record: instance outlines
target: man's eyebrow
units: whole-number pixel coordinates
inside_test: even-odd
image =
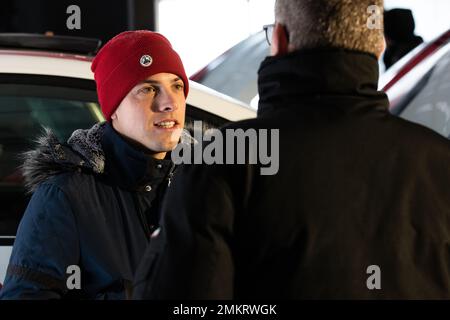
[[[152,80],[145,80],[139,83],[142,84],[146,83],[150,84],[160,84],[161,82],[162,81]],[[176,77],[169,81],[173,83],[183,79],[179,78],[181,77]]]

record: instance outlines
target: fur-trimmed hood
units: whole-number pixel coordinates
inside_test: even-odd
[[[105,155],[101,140],[108,122],[102,122],[95,125],[89,129],[79,129],[73,132],[71,136],[66,143],[61,143],[53,132],[48,128],[44,128],[43,135],[36,140],[37,147],[33,150],[23,153],[24,164],[21,167],[23,175],[25,179],[25,185],[29,193],[34,192],[39,185],[51,177],[65,172],[78,171],[85,171],[97,174],[103,174],[105,170]],[[181,139],[181,143],[194,143],[195,140],[184,130]]]
[[[37,147],[33,150],[23,153],[24,162],[21,168],[25,181],[25,186],[30,193],[34,191],[38,185],[55,175],[66,172],[78,170],[86,170],[100,174],[104,172],[105,158],[101,144],[101,138],[106,122],[95,124],[92,128],[85,130],[79,129],[73,132],[67,143],[61,143],[53,132],[48,128],[44,128],[43,135],[36,140]]]

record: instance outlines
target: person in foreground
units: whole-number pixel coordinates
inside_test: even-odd
[[[432,130],[390,115],[387,94],[376,90],[379,74],[377,60],[384,50],[383,28],[369,27],[368,20],[372,18],[368,7],[374,4],[383,7],[381,0],[276,0],[275,21],[271,42],[272,55],[263,61],[258,72],[259,104],[257,119],[235,123],[222,129],[236,128],[279,129],[279,169],[276,175],[260,175],[261,164],[229,165],[185,165],[163,203],[162,221],[159,235],[149,246],[135,277],[134,298],[139,299],[450,299],[450,142]]]
[[[185,117],[185,100],[188,93],[188,82],[181,60],[167,39],[160,34],[145,30],[123,32],[112,39],[102,48],[92,63],[101,109],[107,121],[94,125],[91,129],[74,131],[67,143],[60,143],[52,132],[47,130],[46,135],[40,138],[38,149],[27,153],[23,169],[27,184],[33,195],[20,224],[10,260],[4,285],[0,293],[1,299],[45,299],[68,298],[97,299],[124,299],[131,296],[131,286],[136,268],[158,224],[160,202],[173,174],[174,164],[166,154],[176,146],[180,139]]]

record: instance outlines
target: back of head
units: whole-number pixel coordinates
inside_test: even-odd
[[[334,47],[360,51],[370,53],[379,57],[384,49],[383,25],[382,20],[383,0],[276,0],[275,10],[276,21],[286,26],[289,34],[290,50],[308,49],[320,47]],[[374,12],[370,9],[373,5],[377,6],[380,14],[379,18],[380,22],[378,27],[369,27],[368,23],[373,16]]]

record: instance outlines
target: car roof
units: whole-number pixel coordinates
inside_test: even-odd
[[[21,49],[30,49],[47,51],[72,53],[91,55],[95,55],[101,46],[102,40],[91,38],[72,36],[54,35],[51,31],[44,34],[28,33],[0,33],[0,48]]]
[[[92,57],[81,55],[66,53],[59,53],[47,51],[8,49],[0,49],[0,73],[25,74],[57,76],[75,78],[81,79],[94,80],[94,76],[91,70]],[[200,108],[230,121],[237,121],[256,117],[256,110],[241,102],[190,80],[190,92],[187,101],[187,103]]]
[[[69,77],[94,80],[93,74],[90,69],[91,62],[92,58],[87,56],[82,55],[28,50],[18,50],[0,49],[0,72],[3,73],[28,74],[47,75]]]
[[[191,75],[190,79],[196,81],[247,103],[250,103],[257,93],[257,71],[261,63],[269,54],[270,48],[266,41],[265,32],[261,31],[248,37],[237,44],[209,63],[199,71]]]

